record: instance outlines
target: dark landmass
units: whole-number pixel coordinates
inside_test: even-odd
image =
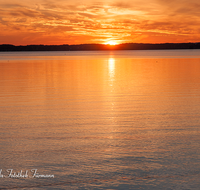
[[[0,45],[0,51],[83,51],[102,50],[155,50],[174,49],[200,49],[200,42],[196,43],[172,43],[154,44],[134,43],[128,43],[116,45],[95,44],[91,44],[71,45],[38,45],[16,46],[8,44],[4,44]]]

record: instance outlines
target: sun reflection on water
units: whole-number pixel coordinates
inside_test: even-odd
[[[111,83],[113,83],[115,75],[115,59],[113,58],[109,58],[108,63],[108,68],[110,81],[110,83],[111,81],[110,86],[114,85]]]

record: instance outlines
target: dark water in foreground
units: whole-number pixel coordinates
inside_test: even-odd
[[[200,135],[199,131],[200,125],[200,50],[181,50],[163,51],[126,51],[104,52],[42,52],[0,53],[0,188],[17,189],[181,189],[199,189],[200,183]],[[37,169],[37,173],[44,176],[34,176],[32,169]],[[19,173],[22,169],[21,177],[16,178],[15,172]],[[8,169],[12,169],[13,176],[9,177]],[[27,177],[22,177],[27,171]]]

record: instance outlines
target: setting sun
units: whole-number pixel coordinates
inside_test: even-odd
[[[104,44],[108,45],[117,45],[118,43],[114,41],[109,41]]]

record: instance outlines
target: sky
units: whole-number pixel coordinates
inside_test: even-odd
[[[111,41],[115,43],[172,43],[195,42],[200,42],[200,0],[110,0],[36,0],[0,0],[0,44],[28,45],[33,44],[59,45],[64,44],[83,44],[98,43],[103,44]]]

